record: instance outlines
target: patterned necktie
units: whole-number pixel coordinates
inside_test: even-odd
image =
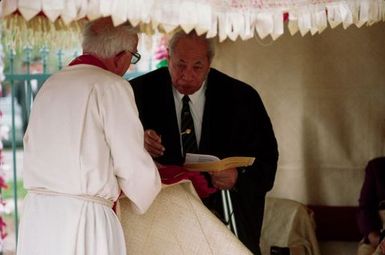
[[[186,95],[182,98],[183,104],[181,115],[181,131],[183,148],[183,152],[184,156],[187,152],[194,153],[198,152],[197,142],[196,139],[194,125],[193,119],[190,110],[189,104],[190,98]]]

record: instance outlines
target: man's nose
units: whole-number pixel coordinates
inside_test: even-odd
[[[184,80],[185,80],[189,81],[193,79],[194,76],[192,68],[186,68],[183,72],[182,76]]]

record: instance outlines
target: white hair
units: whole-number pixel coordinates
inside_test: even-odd
[[[136,46],[138,38],[137,35],[137,29],[133,28],[128,22],[118,26],[113,26],[112,23],[113,22],[100,25],[99,26],[95,24],[99,20],[95,20],[86,24],[83,33],[83,40],[82,45],[83,51],[93,54],[102,58],[108,58],[112,57],[121,52],[125,50],[133,50]]]
[[[168,49],[169,47],[169,55],[172,56],[175,49],[176,45],[180,39],[185,38],[196,38],[206,42],[207,46],[207,56],[210,63],[211,63],[215,55],[215,42],[213,39],[209,39],[207,38],[203,35],[199,36],[193,29],[190,33],[186,34],[183,30],[179,30],[170,38]]]

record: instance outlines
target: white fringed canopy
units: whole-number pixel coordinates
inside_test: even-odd
[[[43,12],[52,24],[60,18],[67,26],[73,22],[86,18],[91,20],[103,16],[112,16],[115,26],[128,20],[134,25],[141,25],[145,32],[161,30],[167,32],[171,32],[179,26],[187,32],[194,29],[200,34],[207,33],[208,38],[217,36],[221,42],[227,38],[234,41],[239,37],[244,40],[257,36],[264,38],[269,35],[275,40],[284,33],[284,25],[286,21],[289,33],[294,34],[300,31],[301,35],[321,33],[328,25],[333,28],[341,24],[346,28],[353,24],[359,27],[365,24],[370,25],[385,19],[385,0],[380,0],[1,0],[0,5],[0,17],[6,17],[18,11],[27,22]]]

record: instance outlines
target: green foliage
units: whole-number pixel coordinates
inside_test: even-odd
[[[168,66],[168,62],[167,59],[165,59],[161,60],[157,65],[156,63],[156,68],[157,68],[167,67]]]
[[[14,187],[14,183],[13,181],[9,181],[7,182],[8,188],[6,189],[2,189],[2,198],[5,199],[9,199],[14,197],[14,190],[13,192]],[[24,188],[23,181],[20,179],[18,179],[16,183],[17,198],[19,199],[23,199],[26,196],[27,192]]]

